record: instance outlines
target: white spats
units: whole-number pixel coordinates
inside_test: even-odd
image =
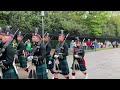
[[[88,79],[88,74],[86,74],[85,77],[85,79]]]
[[[72,79],[75,79],[75,76],[72,76]]]
[[[47,74],[49,71],[47,68],[46,70]]]

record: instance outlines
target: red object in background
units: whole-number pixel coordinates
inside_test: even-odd
[[[92,42],[90,41],[88,41],[86,42],[87,46],[91,46],[92,44]]]

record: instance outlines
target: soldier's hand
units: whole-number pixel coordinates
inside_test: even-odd
[[[60,56],[58,55],[54,55],[54,58],[58,58]]]
[[[52,64],[51,60],[50,62],[49,60],[48,64]]]
[[[27,56],[27,60],[32,60],[33,58],[33,56],[29,56],[28,58]]]
[[[74,55],[75,58],[79,58],[81,56],[77,55]]]

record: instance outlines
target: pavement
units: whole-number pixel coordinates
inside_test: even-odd
[[[120,48],[114,48],[116,49],[103,50],[94,52],[90,52],[85,54],[86,68],[87,66],[88,79],[119,79],[120,77],[120,54],[119,56],[120,52]],[[18,74],[20,79],[27,79],[28,75],[28,73],[26,72],[21,68],[18,69]],[[72,77],[71,72],[71,68],[70,70],[73,61],[72,58],[74,56],[70,55],[67,58],[68,63],[70,71],[70,80]],[[83,75],[81,71],[77,71],[76,74],[76,79],[85,79],[85,76]],[[53,78],[52,77],[52,75],[49,71],[48,76],[49,79]],[[59,75],[59,79],[66,79],[61,75]]]

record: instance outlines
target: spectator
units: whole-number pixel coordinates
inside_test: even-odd
[[[15,39],[14,39],[12,43],[14,49],[16,50],[17,48],[17,43]]]
[[[93,44],[94,48],[98,48],[99,46],[96,39],[95,40],[94,42],[93,40]]]
[[[84,50],[86,50],[86,42],[84,40],[82,44]]]
[[[26,43],[26,48],[28,57],[31,53],[31,45],[32,45],[29,39],[28,39]]]
[[[70,44],[70,54],[73,54],[73,48],[75,45],[75,43],[73,39]]]
[[[87,46],[87,50],[90,50],[92,45],[92,43],[89,38],[87,42],[86,41]]]
[[[115,48],[116,42],[117,41],[113,41],[112,44],[113,48]]]

